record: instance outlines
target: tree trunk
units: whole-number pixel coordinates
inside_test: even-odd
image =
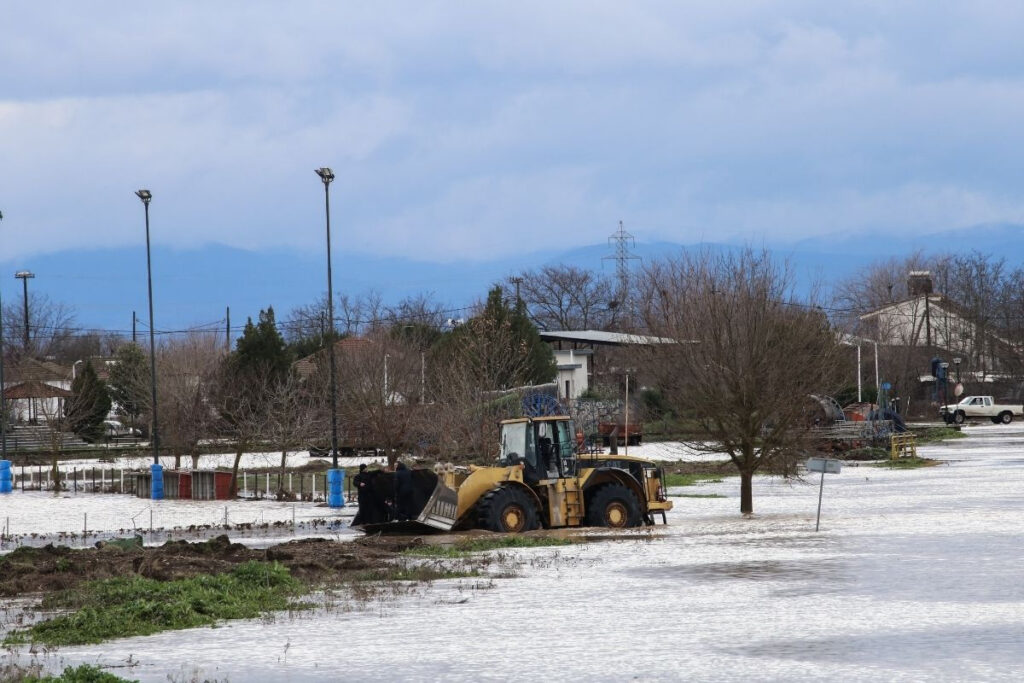
[[[60,471],[58,465],[58,459],[55,454],[52,460],[51,477],[51,482],[54,493],[58,493],[61,489],[61,482]]]
[[[199,467],[200,454],[198,449],[194,449],[191,455],[192,467],[193,470],[197,470]]]
[[[753,509],[752,484],[753,473],[749,471],[740,471],[741,483],[741,514],[753,514]]]
[[[230,499],[237,497],[237,476],[241,458],[245,450],[245,444],[240,442],[237,445],[232,470],[232,477],[228,495]]]
[[[285,496],[284,477],[286,469],[286,463],[288,452],[285,448],[281,453],[281,464],[279,472],[279,476],[277,496],[277,500],[284,500]]]

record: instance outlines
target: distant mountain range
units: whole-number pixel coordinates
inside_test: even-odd
[[[294,307],[311,303],[326,290],[326,256],[289,250],[251,251],[217,244],[184,250],[155,247],[152,254],[155,319],[157,330],[176,330],[201,325],[223,330],[227,307],[231,308],[232,327],[239,331],[247,316],[255,317],[261,308],[273,305],[281,319]],[[430,292],[437,300],[457,310],[484,296],[489,285],[520,271],[554,263],[565,263],[615,274],[614,262],[603,259],[614,252],[607,243],[482,262],[435,263],[335,251],[333,265],[335,292],[357,295],[374,290],[389,304],[411,295]],[[22,295],[21,284],[12,277],[16,270],[29,269],[37,276],[29,282],[30,291],[43,293],[74,308],[80,327],[130,332],[133,310],[141,321],[148,321],[145,252],[142,246],[61,252],[1,263],[10,274],[0,280],[0,291],[8,303]],[[929,253],[978,251],[1005,257],[1012,268],[1024,264],[1024,225],[997,224],[972,227],[910,238],[891,234],[825,236],[787,244],[767,245],[779,256],[791,260],[802,287],[816,280],[826,285],[845,278],[872,261],[922,250]],[[661,242],[636,244],[631,253],[647,261],[699,246]],[[706,244],[711,249],[737,249],[736,245]]]

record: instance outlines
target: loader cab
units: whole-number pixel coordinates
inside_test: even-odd
[[[574,430],[571,420],[566,417],[546,417],[542,418],[522,418],[502,421],[500,425],[500,444],[499,462],[503,465],[524,464],[524,478],[533,484],[542,480],[568,477],[577,475],[577,465],[574,447]]]

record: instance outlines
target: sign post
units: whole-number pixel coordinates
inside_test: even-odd
[[[841,469],[841,462],[838,460],[823,458],[809,458],[806,464],[807,470],[811,472],[821,472],[821,477],[819,491],[819,497],[815,530],[818,531],[820,524],[820,515],[823,491],[824,474],[829,473],[839,474]]]

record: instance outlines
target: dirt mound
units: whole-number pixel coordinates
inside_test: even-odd
[[[170,541],[158,547],[144,548],[126,544],[124,548],[111,543],[95,549],[73,550],[67,547],[50,545],[40,548],[20,548],[0,558],[0,596],[10,597],[34,593],[46,593],[74,587],[82,582],[119,577],[140,576],[165,581],[230,571],[234,566],[252,560],[277,562],[286,566],[296,578],[312,584],[330,584],[344,581],[355,573],[388,566],[406,549],[421,542],[415,537],[369,537],[345,543],[323,539],[303,539],[276,545],[264,550],[251,549],[231,541],[225,534],[204,542]]]

